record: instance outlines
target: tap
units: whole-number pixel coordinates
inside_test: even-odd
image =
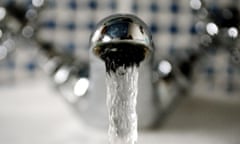
[[[77,112],[80,117],[87,123],[92,126],[103,128],[108,127],[108,118],[106,102],[106,86],[105,82],[106,72],[114,71],[121,66],[129,67],[134,65],[139,66],[141,61],[141,66],[139,67],[138,94],[137,104],[138,124],[138,128],[155,128],[160,122],[168,111],[169,107],[172,107],[179,90],[186,89],[187,86],[183,84],[185,79],[178,71],[178,65],[175,65],[175,59],[169,61],[163,58],[163,62],[158,60],[160,58],[154,58],[154,54],[155,48],[152,36],[147,25],[139,18],[133,15],[127,14],[114,14],[100,21],[90,37],[89,45],[90,49],[89,56],[87,60],[56,50],[55,46],[51,43],[38,40],[41,46],[42,58],[41,64],[43,69],[51,78],[56,88],[63,96],[66,100]],[[119,59],[113,64],[111,63],[113,59]],[[164,93],[169,90],[174,93]],[[169,89],[173,88],[174,92]],[[161,90],[159,91],[159,85]]]
[[[97,28],[90,38],[91,48],[94,54],[104,60],[106,64],[107,71],[111,70],[115,71],[119,66],[124,66],[126,67],[131,66],[135,63],[138,65],[147,55],[153,49],[153,45],[150,34],[147,30],[147,26],[145,25],[143,21],[132,15],[123,15],[117,14],[119,15],[113,15],[101,21],[97,27]],[[111,63],[113,59],[118,59],[113,66]]]
[[[170,111],[179,99],[179,92],[186,96],[186,92],[189,88],[188,75],[185,75],[180,66],[188,62],[188,57],[186,60],[179,57],[169,58],[164,58],[154,57],[155,48],[151,33],[150,32],[147,25],[139,18],[133,15],[127,14],[114,14],[100,21],[91,35],[89,44],[90,50],[88,60],[84,60],[80,57],[76,57],[57,51],[52,43],[41,42],[43,55],[42,66],[44,70],[49,74],[53,81],[56,88],[77,112],[80,117],[87,123],[92,126],[102,128],[108,127],[108,118],[106,102],[106,86],[105,82],[106,72],[115,71],[119,67],[123,66],[127,67],[135,65],[139,66],[141,61],[141,66],[139,67],[138,94],[137,104],[138,126],[140,129],[145,128],[156,128]],[[112,59],[118,59],[113,65],[112,63]]]
[[[105,64],[107,68],[107,73],[111,70],[115,71],[118,67],[123,65],[128,66],[141,63],[139,77],[139,90],[137,110],[139,121],[139,127],[144,128],[154,126],[168,114],[172,107],[176,107],[176,101],[182,98],[189,91],[194,84],[192,81],[194,71],[197,67],[201,67],[202,61],[208,61],[208,55],[215,52],[216,50],[231,53],[231,63],[240,64],[239,35],[239,16],[240,14],[238,5],[231,5],[227,7],[212,7],[207,5],[201,0],[191,0],[190,3],[197,20],[194,31],[199,34],[199,39],[195,50],[190,45],[190,51],[186,52],[182,49],[176,52],[171,56],[161,57],[157,54],[154,55],[155,51],[155,46],[147,25],[139,18],[133,15],[125,14],[118,14],[112,15],[100,21],[90,37],[89,52],[90,58],[89,60],[85,53],[80,56],[76,56],[71,53],[61,51],[53,41],[39,38],[32,31],[34,27],[40,36],[38,26],[33,24],[36,19],[36,15],[40,9],[31,9],[28,11],[21,9],[16,10],[21,14],[11,15],[7,14],[7,18],[3,19],[3,24],[10,24],[12,20],[17,21],[19,27],[11,27],[12,25],[5,26],[12,34],[21,33],[25,38],[35,40],[39,43],[44,56],[42,64],[43,68],[52,78],[56,87],[68,102],[77,110],[79,116],[91,125],[99,127],[107,127],[108,121],[105,98],[106,94],[105,77],[106,72]],[[9,12],[16,13],[15,8],[13,5],[6,7]],[[111,64],[111,59],[116,57],[121,61],[114,65]],[[50,23],[50,27],[55,27],[54,23]],[[126,50],[130,55],[124,55]],[[101,60],[108,61],[106,64]],[[116,54],[116,50],[121,53]],[[210,77],[210,81],[214,78]],[[6,34],[2,36],[5,38]]]
[[[99,114],[98,118],[102,118],[102,120],[98,120],[101,124],[107,125],[107,110],[103,110],[105,107],[106,86],[105,85],[105,68],[103,60],[106,62],[106,68],[107,72],[111,71],[115,71],[118,67],[122,66],[127,67],[135,65],[133,64],[139,65],[142,60],[141,67],[140,65],[139,82],[139,87],[137,105],[137,110],[139,122],[139,127],[149,127],[155,123],[159,111],[158,109],[157,98],[154,92],[154,89],[152,81],[152,58],[151,54],[154,50],[153,40],[151,35],[146,24],[142,20],[137,17],[133,15],[125,14],[116,14],[108,17],[99,22],[92,34],[90,38],[90,80],[92,85],[90,87],[89,93],[92,100],[88,100],[93,106],[89,111],[95,111],[95,116]],[[111,59],[117,59],[117,61],[113,64]],[[91,118],[87,121],[89,122],[95,118]],[[99,57],[102,59],[101,61]],[[102,122],[106,122],[105,124]]]
[[[50,74],[56,84],[58,89],[66,98],[78,111],[78,115],[88,123],[93,126],[100,127],[108,127],[108,118],[106,104],[106,87],[105,82],[106,72],[105,65],[108,73],[111,70],[115,71],[118,67],[123,65],[128,66],[134,65],[137,60],[137,65],[141,62],[139,77],[139,88],[137,106],[138,120],[138,124],[140,128],[144,128],[158,125],[163,119],[176,104],[177,101],[187,94],[193,84],[194,70],[201,59],[204,59],[207,51],[203,52],[202,49],[206,50],[218,40],[230,32],[232,36],[230,40],[235,40],[234,33],[233,28],[221,30],[218,25],[219,33],[213,35],[206,33],[204,24],[204,31],[200,31],[200,43],[196,49],[192,49],[186,52],[182,49],[176,52],[170,56],[162,57],[155,53],[155,46],[147,25],[139,18],[133,15],[125,14],[114,14],[100,21],[92,33],[89,45],[89,59],[83,61],[80,56],[76,57],[60,51],[56,50],[55,46],[47,43],[42,43],[42,49],[45,51],[48,58],[45,69],[50,69]],[[111,62],[112,57],[119,59],[118,63],[113,65]],[[201,21],[209,23],[211,19],[208,17]],[[204,41],[207,36],[212,44]],[[196,30],[200,29],[196,23]],[[219,40],[222,42],[229,42],[227,41]],[[125,55],[126,51],[130,55]],[[224,35],[220,34],[224,31]],[[106,65],[103,61],[107,61]]]

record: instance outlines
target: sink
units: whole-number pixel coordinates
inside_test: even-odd
[[[239,134],[240,132],[240,117],[239,115],[240,101],[226,100],[222,101],[217,99],[204,97],[204,96],[193,96],[183,100],[177,107],[175,111],[169,115],[162,127],[156,132],[145,133],[142,139],[140,134],[140,138],[144,144],[146,139],[150,141],[147,143],[155,144],[163,142],[163,143],[174,144],[184,143],[205,144],[211,144],[215,143],[222,144],[236,144],[240,142]]]
[[[0,143],[5,144],[90,144],[106,144],[108,140],[107,135],[107,129],[97,129],[87,125],[76,114],[68,104],[59,96],[58,92],[54,91],[49,83],[47,77],[39,76],[37,78],[16,81],[13,85],[6,87],[0,87],[1,94],[0,99]],[[240,139],[239,135],[240,131],[240,117],[239,113],[240,109],[240,102],[239,98],[224,98],[220,99],[213,96],[194,95],[183,99],[168,116],[160,127],[154,130],[141,130],[139,133],[139,140],[138,144],[159,144],[163,143],[172,144],[189,144],[211,144],[215,143],[220,144],[240,144]]]

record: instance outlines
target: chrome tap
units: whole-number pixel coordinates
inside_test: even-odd
[[[218,27],[219,35],[209,35],[205,32],[205,24],[201,27],[197,27],[199,23],[196,24],[196,32],[201,34],[199,35],[200,44],[196,42],[197,48],[190,47],[189,52],[181,49],[175,51],[171,56],[159,57],[159,53],[155,55],[154,43],[151,35],[145,23],[135,16],[126,14],[118,14],[107,17],[98,23],[90,38],[90,46],[89,59],[84,61],[81,56],[69,55],[61,51],[56,50],[58,46],[45,43],[41,43],[46,52],[48,59],[46,64],[46,69],[50,69],[50,73],[54,80],[57,87],[65,97],[79,112],[80,117],[92,125],[99,127],[107,127],[108,121],[106,103],[106,95],[105,76],[106,72],[104,63],[101,59],[107,61],[105,56],[118,57],[121,59],[118,63],[113,65],[109,62],[107,65],[107,70],[111,69],[115,70],[118,66],[123,64],[132,65],[131,61],[140,61],[145,60],[141,63],[139,77],[139,91],[137,109],[140,128],[149,127],[159,123],[162,119],[176,104],[176,100],[180,99],[184,96],[186,96],[194,83],[193,75],[197,65],[201,59],[205,56],[207,51],[204,52],[199,48],[208,49],[210,45],[215,45],[215,43],[207,43],[223,37],[220,33],[225,32]],[[231,29],[231,40],[239,37],[234,37],[235,31]],[[123,54],[124,49],[133,55],[127,56]],[[121,55],[114,53],[120,50],[115,47],[121,48]],[[122,48],[126,45],[132,45],[125,49]],[[207,21],[201,20],[201,24]],[[198,28],[204,30],[199,32]],[[193,2],[200,2],[198,1],[190,1]],[[213,29],[217,30],[214,26]],[[208,21],[210,18],[206,18]]]
[[[240,22],[239,17],[240,14],[238,5],[227,7],[223,9],[216,9],[216,7],[208,7],[200,0],[191,0],[190,4],[196,16],[197,21],[195,30],[199,35],[198,46],[194,50],[190,45],[190,51],[186,52],[182,49],[169,56],[159,58],[159,53],[155,55],[154,42],[146,24],[136,16],[125,14],[119,14],[110,16],[100,21],[90,38],[90,60],[85,53],[80,56],[62,51],[63,47],[57,48],[62,45],[43,35],[43,39],[36,37],[34,32],[41,34],[39,31],[41,24],[32,26],[36,19],[38,10],[32,9],[23,13],[24,21],[19,21],[20,27],[10,27],[13,25],[5,26],[13,33],[21,33],[25,38],[37,41],[41,45],[41,49],[44,53],[43,67],[49,74],[53,80],[56,87],[65,98],[80,113],[80,117],[90,124],[99,127],[106,127],[108,122],[105,98],[106,93],[105,78],[105,67],[103,62],[98,57],[106,60],[105,54],[115,57],[125,58],[127,61],[119,61],[119,65],[125,64],[132,65],[128,60],[141,61],[145,59],[141,65],[139,79],[139,92],[137,108],[139,120],[139,127],[143,128],[158,124],[162,119],[176,103],[175,102],[189,91],[194,84],[192,81],[194,71],[201,60],[206,59],[206,55],[217,50],[223,50],[232,53],[232,61],[239,65],[240,58],[239,41]],[[132,56],[119,55],[115,55],[116,47],[123,47],[123,45],[132,45],[127,49],[121,49],[131,52]],[[56,23],[42,23],[42,26],[56,27]],[[107,64],[108,69],[116,69],[118,65]],[[15,7],[6,7],[12,12],[16,13]],[[71,32],[75,32],[74,29],[75,25],[70,25]],[[3,20],[15,20],[20,20],[14,17]],[[75,46],[81,49],[86,45]],[[52,35],[48,33],[50,29],[47,29],[47,36]],[[65,38],[67,35],[60,35]],[[133,47],[139,47],[135,50]],[[80,41],[81,37],[76,40]],[[196,43],[194,40],[191,44]]]
[[[163,58],[161,59],[154,57],[154,42],[147,26],[143,21],[134,15],[124,14],[116,14],[108,17],[99,22],[92,34],[90,38],[90,49],[88,61],[83,61],[78,57],[74,57],[65,53],[62,53],[54,49],[54,46],[48,43],[42,43],[42,47],[45,57],[43,63],[43,68],[52,77],[56,87],[68,102],[76,109],[80,116],[88,124],[96,127],[105,128],[108,126],[108,117],[106,103],[106,87],[105,82],[106,72],[104,60],[106,62],[107,73],[110,69],[114,71],[120,66],[131,66],[135,64],[138,65],[142,61],[139,68],[138,95],[137,105],[138,123],[139,128],[147,128],[156,127],[172,107],[173,103],[179,98],[180,91],[184,96],[189,88],[187,76],[183,75],[178,66],[185,61],[181,61],[181,58]],[[117,63],[113,64],[108,60],[113,58],[120,60]],[[178,64],[174,62],[178,60]]]
[[[108,120],[107,117],[107,110],[102,110],[106,108],[105,107],[106,86],[105,85],[105,69],[104,62],[99,59],[98,56],[105,61],[106,65],[107,71],[111,70],[115,71],[119,66],[123,66],[127,67],[133,65],[135,61],[137,65],[144,59],[147,59],[141,65],[140,69],[139,82],[139,91],[137,105],[137,109],[139,121],[139,127],[148,127],[152,125],[156,121],[158,113],[158,107],[156,102],[155,104],[157,98],[154,94],[154,89],[152,81],[152,65],[151,56],[146,56],[151,53],[149,52],[154,50],[153,41],[150,33],[145,23],[137,17],[132,15],[117,14],[108,17],[104,19],[99,23],[94,31],[91,36],[90,41],[90,80],[92,84],[90,87],[89,95],[93,99],[88,101],[94,106],[90,107],[88,115],[92,111],[91,113],[95,113],[94,117],[99,114],[98,118],[102,119],[99,123],[106,125]],[[113,58],[120,60],[114,64],[110,63]],[[93,117],[87,121],[94,119]]]

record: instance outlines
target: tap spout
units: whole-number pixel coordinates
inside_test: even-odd
[[[121,66],[126,67],[134,66],[134,65],[138,66],[146,57],[153,49],[153,45],[152,38],[145,23],[141,20],[135,16],[127,14],[123,15],[121,14],[117,14],[108,17],[102,20],[97,26],[90,39],[90,43],[92,52],[103,60],[105,61],[106,67],[107,72],[111,71],[115,72],[117,68]]]

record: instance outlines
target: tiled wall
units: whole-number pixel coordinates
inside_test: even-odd
[[[39,29],[37,36],[40,41],[45,42],[52,43],[57,51],[64,53],[68,53],[81,58],[82,59],[88,59],[88,51],[89,47],[88,43],[91,31],[99,20],[111,14],[119,12],[118,3],[125,3],[123,0],[74,0],[49,0],[45,1],[46,7],[41,12],[38,18]],[[136,14],[147,23],[151,32],[152,32],[156,48],[155,58],[158,59],[172,55],[177,50],[182,50],[194,47],[196,47],[199,40],[195,27],[195,23],[197,19],[189,5],[190,0],[134,0],[125,2],[127,7],[129,7],[128,12]],[[198,63],[198,66],[195,71],[196,76],[195,83],[197,89],[206,92],[216,91],[229,94],[235,93],[237,96],[240,92],[240,71],[238,66],[232,64],[232,55],[223,52],[219,52],[216,54],[210,54],[208,58]],[[3,62],[0,61],[0,74],[3,71],[13,71],[8,67],[15,64],[18,60],[14,57]],[[214,6],[225,5],[225,3],[239,3],[239,1],[222,0],[216,1],[212,0],[208,0],[207,3]],[[31,65],[32,59],[30,55],[29,61],[25,64],[22,65],[29,65],[24,68],[26,72],[31,71],[33,66]],[[31,4],[31,0],[15,0],[20,5],[27,5]],[[3,4],[14,2],[13,0],[3,0]],[[12,61],[7,67],[4,63],[8,63],[9,60]]]

